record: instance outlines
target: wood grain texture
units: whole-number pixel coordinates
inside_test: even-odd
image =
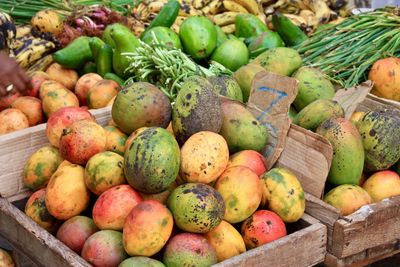
[[[5,198],[0,198],[0,233],[4,238],[10,242],[11,246],[29,256],[30,260],[34,262],[36,265],[46,267],[69,267],[73,266],[80,267],[90,267],[91,265],[86,262],[75,253],[50,234],[45,230],[35,223],[22,212],[11,204]]]
[[[23,184],[23,169],[28,158],[36,151],[40,148],[49,144],[45,132],[46,124],[40,124],[40,125],[12,133],[0,136],[0,197],[10,198],[10,200],[15,201],[23,198],[30,194]],[[97,122],[101,125],[106,125],[111,118],[111,107],[106,107],[106,108],[90,111],[96,118]]]
[[[309,216],[306,213],[301,220],[310,221],[311,224],[305,228],[273,242],[257,248],[250,250],[245,253],[224,261],[212,266],[219,267],[258,267],[262,266],[285,267],[292,267],[313,266],[323,261],[325,257],[327,236],[326,235],[326,227]]]
[[[342,258],[359,253],[368,249],[400,240],[400,196],[397,196],[375,203],[363,207],[354,213],[339,220],[335,223],[332,239],[334,245],[330,252],[337,257]]]
[[[380,108],[385,108],[390,107],[400,109],[400,102],[395,101],[382,98],[376,96],[371,94],[368,94],[367,98],[358,106],[357,111],[365,111],[363,112]]]
[[[325,183],[328,175],[331,164],[333,151],[332,152],[332,147],[326,139],[312,132],[298,126],[292,124],[288,134],[285,147],[276,165],[277,166],[284,167],[294,172],[301,183],[304,190],[309,193],[318,198],[321,198],[325,187]]]

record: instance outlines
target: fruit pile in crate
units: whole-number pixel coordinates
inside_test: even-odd
[[[212,83],[204,77],[192,76],[184,81],[173,106],[165,94],[154,85],[143,82],[133,83],[119,92],[112,106],[112,125],[101,128],[86,109],[74,107],[63,108],[51,115],[47,123],[46,133],[51,145],[43,147],[30,156],[24,170],[24,184],[34,191],[26,205],[25,213],[94,266],[127,266],[140,263],[173,266],[193,265],[198,266],[209,266],[288,235],[287,225],[302,219],[305,208],[305,196],[299,181],[292,172],[284,168],[273,168],[268,171],[264,157],[259,153],[266,145],[268,138],[267,130],[242,104],[227,98],[219,98],[216,89],[226,92],[240,88],[232,78],[225,77],[211,78]]]

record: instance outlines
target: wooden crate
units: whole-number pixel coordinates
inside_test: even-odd
[[[269,266],[280,267],[300,267],[313,266],[323,261],[325,257],[327,237],[326,226],[322,224],[317,220],[306,214],[297,222],[288,226],[288,229],[291,233],[280,239],[227,260],[215,265],[219,267],[232,267],[237,266],[256,267],[261,266],[267,262]],[[70,267],[68,266],[81,267],[87,267],[92,266],[71,250],[49,233],[35,223],[21,211],[4,198],[0,198],[0,234],[9,240],[11,244],[18,252],[17,258],[29,257],[29,260],[24,259],[24,262],[32,262],[29,266]]]
[[[89,266],[85,261],[40,227],[9,202],[24,199],[31,194],[23,185],[22,176],[23,167],[31,154],[39,148],[48,144],[45,134],[45,127],[41,125],[35,127],[0,137],[0,183],[0,212],[0,234],[9,240],[18,253],[25,255],[38,266]],[[259,266],[262,262],[270,262],[273,267],[301,267],[312,266],[323,261],[326,253],[326,226],[306,214],[299,222],[290,226],[292,233],[281,239],[228,260],[217,265],[226,267],[231,266]],[[303,181],[308,181],[304,185],[306,191],[310,191],[317,195],[321,195],[324,187],[332,156],[332,149],[329,142],[317,135],[294,125],[289,130],[285,148],[276,165],[295,170]],[[110,108],[101,109],[92,112],[96,117],[99,124],[104,125],[111,119]]]
[[[398,253],[400,253],[400,196],[390,198],[374,204],[364,206],[359,210],[352,214],[347,216],[341,216],[339,210],[320,200],[319,196],[313,194],[307,196],[306,212],[323,223],[327,226],[328,236],[327,254],[324,265],[331,267],[346,267],[344,266],[358,267],[365,266]],[[367,111],[379,108],[387,108],[387,107],[400,109],[400,103],[395,101],[388,100],[369,94],[367,98],[357,107],[357,111]]]

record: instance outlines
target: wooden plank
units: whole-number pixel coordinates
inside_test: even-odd
[[[43,124],[12,133],[0,136],[0,151],[2,152],[0,155],[0,196],[2,197],[11,198],[12,201],[18,200],[29,195],[29,191],[24,187],[22,174],[24,166],[30,155],[40,148],[48,144],[49,144],[45,133],[46,124]],[[96,118],[97,122],[101,125],[106,125],[111,118],[111,107],[106,107],[106,108],[90,111]]]
[[[88,267],[92,266],[89,264],[45,230],[31,220],[26,215],[11,204],[4,198],[0,198],[0,233],[5,239],[9,241],[12,246],[30,257],[33,262],[39,266],[60,267],[68,267],[72,266],[81,267]]]
[[[326,243],[327,239],[325,226],[318,222],[316,224],[312,224],[305,228],[273,242],[257,248],[250,250],[245,253],[224,261],[212,266],[219,267],[256,267],[263,266],[286,267],[298,267],[313,266],[323,261],[326,253]],[[311,217],[306,214],[301,220],[307,220]]]
[[[365,111],[374,110],[380,108],[387,108],[388,106],[394,108],[400,109],[400,102],[395,101],[382,98],[369,94],[367,98],[357,107],[357,111],[362,111],[367,112]]]
[[[371,204],[363,207],[354,213],[339,220],[335,223],[332,239],[332,241],[335,245],[330,252],[338,258],[344,258],[348,256],[353,255],[371,248],[390,243],[400,238],[400,196],[398,196],[383,200],[383,201]]]
[[[29,259],[30,258],[26,256],[15,248],[14,248],[12,252],[12,258],[13,256],[14,263],[16,266],[17,267],[38,267],[38,265],[37,265]]]
[[[322,197],[324,190],[325,184],[331,164],[333,151],[332,153],[332,145],[324,138],[314,133],[296,125],[291,125],[285,147],[276,165],[277,166],[284,167],[294,172],[301,183],[305,191],[318,198]]]
[[[381,260],[391,257],[396,254],[400,253],[400,249],[398,241],[396,241],[391,243],[369,249],[360,253],[348,257],[342,258],[338,258],[328,252],[324,262],[324,266],[331,267],[363,267]],[[384,265],[394,267],[400,266],[400,263],[394,263],[391,265]]]

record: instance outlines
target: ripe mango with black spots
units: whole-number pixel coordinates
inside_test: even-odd
[[[225,206],[224,201],[220,193],[210,186],[202,183],[187,183],[179,186],[172,191],[167,201],[167,205],[173,215],[175,224],[181,229],[188,232],[197,233],[205,233],[215,228],[222,221],[225,211]]]
[[[311,103],[319,99],[332,99],[335,93],[334,87],[332,83],[326,78],[322,72],[317,69],[305,66],[297,70],[293,77],[299,81],[298,86],[298,93],[293,103],[298,112]]]
[[[344,184],[336,187],[329,191],[324,197],[324,201],[331,205],[340,210],[341,215],[345,216],[351,214],[363,206],[371,203],[371,198],[367,192],[363,188],[359,187],[361,186]]]
[[[218,94],[237,101],[243,102],[243,96],[241,88],[239,84],[232,78],[228,76],[212,76],[208,78],[208,80],[213,86],[215,90]]]
[[[221,102],[223,117],[222,127],[220,133],[226,140],[228,144],[229,150],[232,153],[243,150],[251,150],[260,151],[266,146],[268,139],[268,133],[266,127],[259,122],[250,111],[249,111],[240,103],[224,99]]]
[[[172,112],[172,126],[178,143],[183,144],[189,137],[198,132],[203,131],[209,131],[217,133],[220,131],[222,123],[222,115],[219,97],[218,96],[210,82],[205,78],[198,76],[193,76],[185,80],[177,96]]]
[[[361,177],[364,165],[364,150],[362,141],[359,133],[353,123],[343,118],[328,119],[317,128],[316,133],[326,138],[331,144],[333,148],[333,158],[328,177],[327,181],[334,185],[351,184],[358,184]]]
[[[303,189],[295,174],[288,170],[283,168],[273,168],[262,176],[263,182],[263,194],[262,205],[272,211],[278,214],[284,222],[289,223],[296,222],[303,216],[305,209],[305,198]]]
[[[333,118],[343,118],[345,114],[343,109],[341,105],[337,102],[332,100],[326,99],[320,99],[311,103],[301,110],[294,119],[293,123],[311,131],[315,131],[318,126],[323,122],[328,119]]]
[[[400,158],[400,111],[393,109],[380,109],[373,111],[369,111],[358,121],[357,126],[359,132],[360,132],[365,152],[365,169],[370,172],[375,171],[388,169],[397,162]]]
[[[261,65],[264,69],[268,71],[285,76],[289,76],[298,69],[302,66],[302,60],[300,54],[295,50],[291,48],[283,47],[272,48],[267,50],[255,58],[252,62],[253,63]]]

